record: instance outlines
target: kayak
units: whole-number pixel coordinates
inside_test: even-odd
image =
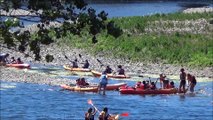
[[[119,90],[120,87],[123,87],[127,85],[127,84],[123,82],[123,83],[109,84],[107,84],[106,89],[107,90]],[[98,87],[98,84],[91,84],[93,85],[89,85],[88,87]],[[75,84],[74,84],[70,86],[72,86],[73,87],[77,85]]]
[[[30,64],[6,64],[7,67],[11,67],[22,68],[30,68]]]
[[[128,85],[125,83],[118,83],[116,84],[107,84],[106,89],[107,90],[118,90],[120,87]],[[98,85],[91,85],[91,87],[98,87]]]
[[[117,75],[111,74],[107,74],[107,77],[112,78],[117,78],[121,79],[130,78],[130,76],[124,75]],[[92,74],[96,77],[100,77],[101,75],[101,73],[93,70],[91,70]]]
[[[66,90],[75,91],[88,92],[98,92],[98,87],[83,87],[73,86],[65,85],[61,85],[62,88]]]
[[[148,89],[146,90],[140,88],[126,87],[125,88],[123,87],[121,88],[120,88],[119,92],[122,94],[143,94],[141,95],[150,94],[171,94],[182,93],[184,92],[179,92],[177,88],[165,89],[160,89],[152,90]]]
[[[67,70],[81,72],[90,72],[91,70],[87,68],[73,68],[68,65],[63,65],[63,68]]]

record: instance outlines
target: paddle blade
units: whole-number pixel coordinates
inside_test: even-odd
[[[129,113],[123,113],[121,114],[120,115],[120,116],[124,116],[125,117],[129,116]]]
[[[92,105],[93,104],[91,99],[90,99],[87,101],[89,102],[87,103]]]
[[[82,58],[82,56],[83,55],[79,54],[79,57]]]

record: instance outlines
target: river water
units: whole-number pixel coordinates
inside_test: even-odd
[[[199,82],[196,88],[196,93],[183,95],[178,94],[174,95],[147,95],[143,96],[139,95],[122,95],[117,91],[107,91],[106,95],[104,96],[97,93],[83,93],[61,90],[61,88],[57,86],[53,86],[33,84],[22,83],[2,82],[1,80],[1,84],[0,93],[1,97],[0,112],[1,110],[0,119],[3,120],[33,120],[37,119],[42,120],[84,120],[84,114],[90,106],[86,101],[91,98],[95,106],[100,110],[104,107],[108,107],[111,114],[118,114],[127,113],[130,115],[126,117],[121,117],[121,120],[147,120],[154,119],[183,120],[192,120],[197,119],[208,120],[212,120],[213,95],[212,82]],[[129,84],[135,84],[129,80],[125,81]],[[112,80],[109,82],[118,82],[118,80]]]

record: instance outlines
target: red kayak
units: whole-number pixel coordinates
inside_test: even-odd
[[[11,67],[22,68],[30,68],[30,64],[6,64],[7,67]]]
[[[107,74],[107,77],[112,78],[117,78],[121,79],[130,78],[130,76],[124,75],[117,75],[111,74]],[[100,77],[101,75],[101,73],[93,70],[91,71],[94,76],[96,77]]]
[[[116,84],[107,84],[106,89],[107,90],[118,90],[120,87],[128,85],[125,83],[118,83]],[[91,85],[91,87],[98,87],[98,85]]]
[[[121,89],[119,90],[121,94],[143,94],[141,95],[149,94],[174,94],[179,93],[178,89],[177,88],[165,89],[159,89],[153,90],[147,89],[145,90],[140,88],[126,87],[121,87],[123,88],[119,88]],[[182,91],[181,93],[183,93]]]

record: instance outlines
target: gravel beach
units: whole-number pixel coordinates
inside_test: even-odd
[[[197,77],[205,77],[211,79],[213,78],[213,67],[199,68],[188,68],[184,66],[180,66],[168,64],[154,63],[133,63],[133,62],[120,59],[115,59],[104,57],[103,55],[99,54],[95,56],[91,55],[86,51],[79,49],[63,46],[63,48],[55,44],[52,44],[48,46],[42,46],[41,49],[41,55],[44,56],[45,54],[49,54],[54,55],[54,59],[51,63],[47,63],[43,57],[41,61],[34,61],[33,54],[29,52],[26,52],[32,57],[25,57],[25,55],[15,50],[8,49],[1,44],[0,49],[1,53],[9,53],[11,58],[13,56],[17,58],[17,57],[21,57],[21,58],[24,62],[33,63],[38,63],[48,65],[62,66],[62,65],[71,63],[70,62],[70,60],[74,60],[76,57],[80,63],[87,59],[90,63],[90,68],[94,70],[102,71],[106,67],[101,67],[99,62],[96,60],[98,59],[105,65],[110,65],[111,68],[115,70],[117,69],[117,65],[122,65],[128,74],[130,75],[134,74],[135,75],[140,75],[151,74],[158,75],[162,73],[166,74],[167,75],[171,75],[178,76],[179,72],[182,67],[185,68],[186,72],[196,76]],[[0,80],[18,82],[36,83],[41,84],[57,85],[64,84],[69,84],[72,82],[68,79],[54,77],[51,77],[47,75],[43,74],[35,73],[30,73],[7,68],[0,66],[1,73]],[[201,9],[194,8],[194,12],[191,8],[187,10],[184,10],[185,13],[191,13],[199,11],[199,12],[203,11],[204,12],[208,11],[212,11],[212,8],[199,8]],[[69,59],[69,60],[65,58],[66,55]],[[79,53],[81,56],[83,57],[79,57]],[[78,64],[81,65],[83,64]]]

